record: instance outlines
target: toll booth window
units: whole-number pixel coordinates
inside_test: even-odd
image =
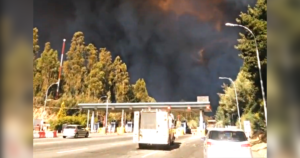
[[[141,129],[156,129],[156,113],[152,113],[153,112],[149,113],[141,113],[141,117],[140,126]]]

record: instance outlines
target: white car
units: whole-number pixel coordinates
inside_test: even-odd
[[[233,129],[223,128],[217,129],[210,129],[207,134],[207,135],[204,139],[204,146],[203,148],[204,158],[253,158],[252,155],[251,146],[243,130],[237,129]]]
[[[89,131],[88,131],[84,128],[79,125],[67,125],[63,130],[63,138],[70,137],[78,138],[79,137],[87,137],[85,138],[89,137]]]

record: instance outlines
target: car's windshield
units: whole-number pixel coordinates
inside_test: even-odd
[[[238,141],[247,141],[247,138],[244,132],[240,131],[210,131],[208,137],[209,139],[216,140],[221,140]]]

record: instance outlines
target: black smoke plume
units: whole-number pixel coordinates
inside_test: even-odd
[[[92,43],[98,47],[105,47],[111,51],[114,56],[120,55],[125,63],[128,65],[132,83],[139,78],[145,78],[149,93],[158,101],[178,101],[182,100],[191,101],[195,101],[197,96],[209,96],[214,110],[218,104],[218,98],[217,93],[222,91],[221,87],[222,81],[218,79],[219,76],[236,78],[237,74],[243,61],[238,56],[238,51],[233,48],[236,43],[240,29],[236,28],[225,28],[225,22],[234,22],[241,11],[246,11],[248,5],[254,3],[254,0],[141,0],[45,0],[41,1],[35,0],[34,5],[34,27],[39,27],[40,45],[48,41],[50,41],[55,49],[60,51],[63,37],[69,40],[66,45],[68,49],[72,35],[77,31],[82,31],[85,35],[86,43]]]

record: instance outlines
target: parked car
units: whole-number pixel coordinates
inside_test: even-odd
[[[251,146],[246,136],[244,131],[240,129],[222,128],[218,129],[217,128],[213,129],[210,129],[204,139],[204,149],[203,147],[204,158],[253,158],[252,155]]]
[[[63,133],[63,138],[72,137],[76,138],[81,137],[87,137],[85,138],[89,137],[89,131],[86,130],[86,129],[79,125],[68,125],[64,128]]]

